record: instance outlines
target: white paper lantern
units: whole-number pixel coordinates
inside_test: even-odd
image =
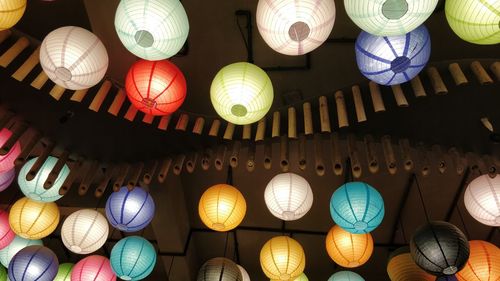
[[[301,55],[310,52],[320,46],[329,36],[332,30],[334,24],[336,11],[334,0],[276,0],[272,1],[266,0],[260,0],[257,7],[256,18],[258,29],[265,42],[273,49],[278,52],[287,55]]]
[[[248,273],[247,272],[242,266],[238,265],[237,265],[240,270],[240,271],[242,275],[242,281],[251,281],[251,280]]]
[[[86,89],[94,86],[100,82],[106,73],[108,66],[108,55],[106,50],[100,39],[88,30],[74,26],[66,26],[57,29],[49,33],[44,39],[40,48],[40,63],[47,76],[55,83],[67,89],[74,90]]]
[[[468,186],[465,192],[464,197],[465,206],[472,217],[483,224],[495,227],[500,226],[500,176],[496,175],[493,179],[488,175],[481,175],[472,181]]]
[[[73,213],[67,217],[62,226],[61,233],[61,239],[66,248],[75,253],[80,254],[87,254],[92,253],[102,247],[108,238],[109,228],[108,223],[105,217],[97,211],[90,209],[83,209]]]
[[[312,190],[308,182],[302,177],[293,173],[283,173],[275,176],[268,184],[265,190],[265,202],[270,212],[277,218],[287,221],[297,220],[304,216],[311,208],[313,203],[313,195]]]

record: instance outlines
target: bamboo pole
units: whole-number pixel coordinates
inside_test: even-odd
[[[372,135],[365,135],[364,140],[364,141],[366,148],[366,154],[367,158],[368,168],[371,173],[377,173],[379,169],[379,165],[378,158],[376,152],[376,150],[375,141]]]
[[[234,141],[232,144],[231,155],[230,153],[229,163],[232,168],[236,168],[238,165],[239,161],[239,157],[241,146],[241,142],[239,141]]]
[[[224,167],[225,161],[227,154],[227,146],[225,145],[220,145],[217,150],[217,152],[215,158],[215,165],[216,170],[221,171]]]
[[[251,124],[247,124],[243,126],[243,130],[242,137],[243,140],[250,140],[251,138],[251,133],[252,129]]]
[[[98,162],[94,160],[95,161],[90,162],[89,167],[83,177],[78,190],[78,194],[83,197],[88,191],[94,179],[99,168],[99,164]]]
[[[443,81],[438,71],[435,67],[431,67],[427,68],[427,73],[429,77],[434,90],[435,94],[440,95],[447,94],[448,90]]]
[[[478,80],[481,85],[488,85],[493,83],[493,81],[482,65],[479,61],[473,61],[470,66],[474,74]]]
[[[142,120],[142,122],[148,124],[152,124],[154,120],[155,116],[150,114],[144,114],[144,116]]]
[[[73,94],[70,99],[71,101],[80,102],[84,99],[87,94],[89,89],[83,89],[81,90],[76,90]],[[125,98],[125,94],[121,93],[123,94],[123,99],[122,104]],[[112,105],[113,107],[114,102],[114,100]],[[120,108],[118,108],[117,113],[119,109]],[[117,115],[115,114],[114,114],[115,116]],[[116,96],[115,99],[116,101]],[[121,108],[121,103],[120,106]],[[111,110],[111,107],[110,108]]]
[[[158,129],[165,131],[167,130],[169,123],[171,119],[171,115],[164,115],[166,116],[162,116],[158,125]]]
[[[202,135],[204,126],[205,124],[205,119],[202,117],[198,117],[196,120],[192,130],[193,133],[198,135]]]
[[[309,102],[305,102],[303,105],[304,125],[304,134],[307,135],[311,135],[314,133],[313,129],[312,114],[311,109],[311,105]]]
[[[487,172],[490,177],[493,178],[497,176],[497,167],[491,155],[484,155],[483,154],[482,159],[486,167]]]
[[[202,169],[206,171],[207,170],[210,168],[210,163],[213,156],[213,150],[210,148],[206,148],[204,151],[201,161],[201,165]]]
[[[173,171],[174,175],[180,175],[182,171],[186,157],[184,154],[179,154],[175,159],[173,167]]]
[[[255,139],[256,143],[258,141],[263,141],[265,137],[266,124],[266,120],[264,116],[262,119],[258,121],[257,129]]]
[[[216,137],[218,136],[220,127],[221,125],[221,121],[217,119],[214,119],[210,128],[209,132],[209,136]]]
[[[465,163],[464,159],[456,147],[453,147],[449,149],[449,153],[452,160],[452,162],[458,175],[462,175],[464,173],[465,169]]]
[[[431,170],[430,167],[430,163],[427,151],[424,146],[423,143],[419,143],[417,146],[417,150],[419,155],[421,166],[421,172],[423,176],[428,176]]]
[[[348,150],[349,156],[351,163],[351,169],[352,173],[355,178],[360,178],[362,174],[362,168],[361,163],[359,157],[359,152],[357,146],[357,142],[355,136],[351,134],[350,133],[347,137],[348,142]]]
[[[53,185],[53,184],[57,179],[63,167],[65,166],[69,156],[69,152],[65,149],[58,158],[57,162],[56,163],[48,175],[44,183],[43,182],[43,187],[46,189],[50,189]]]
[[[432,150],[436,156],[436,158],[438,162],[438,169],[441,174],[443,174],[446,170],[447,167],[443,152],[440,146],[438,145],[433,145],[432,148]]]
[[[158,176],[158,181],[163,184],[168,174],[168,172],[172,163],[172,158],[169,157],[164,159],[160,167],[160,168],[157,178]]]
[[[403,166],[406,171],[410,171],[413,169],[414,165],[414,161],[412,160],[410,144],[408,139],[399,139],[399,144],[401,152],[401,157],[403,161]]]
[[[28,130],[24,132],[22,136],[20,138],[19,142],[21,145],[21,151],[20,155],[16,158],[15,163],[16,165],[20,165],[25,163],[28,157],[29,157],[35,146],[39,141],[41,137],[40,133],[36,130],[32,128],[28,128]]]
[[[500,62],[498,61],[490,65],[490,70],[495,74],[497,81],[500,81]]]
[[[328,101],[326,96],[320,96],[319,99],[320,120],[320,124],[321,132],[331,132],[331,128],[330,121],[328,105]]]
[[[463,85],[468,84],[468,81],[463,72],[459,64],[457,63],[451,63],[450,65],[449,63],[448,69],[450,72],[456,85],[459,86]]]
[[[135,166],[131,171],[131,173],[127,183],[127,186],[128,190],[132,190],[137,186],[139,185],[139,180],[143,170],[144,166],[145,165],[141,162],[140,162],[135,165]]]
[[[423,85],[419,76],[418,75],[411,79],[410,83],[414,93],[415,97],[420,98],[418,97],[423,97],[427,96],[425,89]]]
[[[63,87],[56,84],[50,91],[49,94],[52,97],[58,102],[64,93],[66,89]]]
[[[280,139],[280,166],[282,171],[284,172],[288,172],[289,168],[289,146],[288,139],[286,135],[282,135]]]
[[[409,105],[409,104],[406,98],[400,85],[393,85],[391,86],[393,93],[394,97],[398,106],[401,107],[408,107]]]
[[[323,148],[322,139],[320,134],[315,134],[314,137],[314,141],[315,161],[315,166],[316,174],[319,176],[323,176],[325,173],[325,167],[322,156],[323,156]]]
[[[1,31],[0,32],[0,44],[2,43],[12,35],[12,31],[8,29],[6,29]]]
[[[272,166],[272,143],[270,140],[266,140],[264,143],[264,167],[266,170],[270,170]]]
[[[111,81],[107,80],[105,80],[100,87],[94,98],[88,108],[94,112],[98,112],[108,94],[111,89],[112,85]]]
[[[387,168],[390,174],[395,174],[397,171],[396,159],[393,148],[391,140],[391,137],[388,135],[386,135],[382,137],[382,144]]]
[[[186,167],[186,171],[191,174],[193,173],[196,167],[197,159],[198,161],[198,156],[197,152],[192,152],[188,154],[185,167]]]
[[[357,120],[358,123],[362,122],[367,121],[366,113],[365,110],[362,97],[361,91],[358,85],[354,85],[351,89],[352,89],[353,98],[356,112]]]
[[[280,113],[281,112],[277,111],[273,113],[272,130],[272,138],[275,138],[280,136],[280,130],[281,118]]]
[[[332,135],[331,133],[331,155],[332,167],[334,174],[338,176],[343,174],[343,164],[340,144],[339,137],[337,133],[333,133]]]
[[[121,187],[124,186],[125,179],[128,174],[130,169],[130,165],[126,163],[125,163],[123,164],[122,164],[118,174],[113,184],[113,191],[115,192],[119,190],[120,190]]]
[[[20,37],[7,51],[0,56],[0,66],[6,68],[15,58],[21,54],[21,52],[29,46],[29,40],[25,37]]]
[[[228,121],[223,137],[223,139],[228,140],[232,140],[233,138],[235,127],[236,126],[232,123],[229,123]]]
[[[297,137],[297,126],[296,115],[296,111],[294,107],[289,107],[288,110],[288,138],[292,139],[296,139]]]
[[[19,140],[22,134],[28,129],[28,125],[24,122],[20,120],[15,120],[13,125],[10,131],[12,133],[8,140],[1,146],[0,151],[0,155],[6,155]]]
[[[298,144],[298,161],[299,169],[303,171],[305,170],[307,165],[306,150],[306,136],[303,134],[302,133],[299,137]]]
[[[158,168],[158,161],[156,160],[152,161],[151,161],[145,166],[143,175],[142,180],[145,183],[143,184],[149,185],[151,182]]]
[[[337,91],[335,94],[335,98],[337,109],[338,122],[339,128],[348,127],[349,125],[347,112],[346,105],[343,93],[342,91]]]
[[[8,124],[12,123],[13,118],[14,120],[15,115],[13,112],[3,109],[2,110],[2,115],[0,121],[0,129],[3,128],[7,127]]]
[[[36,66],[39,62],[40,51],[40,47],[38,47],[28,58],[12,75],[11,77],[17,80],[18,81],[23,81],[27,76]]]
[[[55,147],[55,143],[47,139],[46,141],[45,139],[45,145],[43,139],[41,142],[43,145],[43,149],[41,153],[29,171],[26,175],[26,180],[29,181],[33,180],[40,169],[47,159],[54,148]]]
[[[186,131],[189,121],[189,117],[187,114],[183,113],[182,113],[178,119],[175,129],[175,130],[182,131]]]
[[[49,79],[45,72],[42,70],[36,78],[32,81],[31,86],[36,89],[39,90],[43,87],[48,80]]]
[[[68,176],[62,185],[59,191],[59,194],[63,196],[70,190],[76,178],[80,175],[82,168],[83,164],[82,160],[77,160],[73,166],[74,167],[70,167],[70,172]]]
[[[379,85],[372,81],[370,81],[369,84],[370,93],[374,110],[374,112],[382,112],[386,111],[383,99],[381,93]]]
[[[247,152],[247,161],[246,163],[247,171],[251,172],[254,171],[256,165],[255,164],[255,153],[256,147],[254,142],[249,142]]]
[[[101,181],[95,190],[94,195],[97,198],[101,198],[102,196],[105,192],[114,174],[118,171],[117,166],[110,166],[106,168],[103,179]]]
[[[135,106],[131,104],[128,109],[124,117],[124,119],[125,119],[132,122],[135,118],[138,112],[138,110]]]

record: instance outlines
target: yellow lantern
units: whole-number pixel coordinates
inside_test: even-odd
[[[436,280],[436,277],[426,272],[416,265],[411,256],[410,251],[408,247],[404,247],[395,251],[391,256],[387,266],[387,272],[391,281],[432,281]]]
[[[277,236],[266,242],[260,252],[260,263],[263,271],[267,277],[273,280],[293,280],[301,275],[304,271],[306,259],[304,251],[301,245],[295,240],[287,236]]]
[[[491,243],[484,241],[475,240],[469,241],[470,245],[470,254],[468,262],[464,268],[455,275],[459,281],[485,281],[500,280],[500,249]]]
[[[0,0],[0,31],[3,30],[8,29],[12,27],[20,20],[24,13],[26,8],[27,0]]]
[[[9,214],[9,223],[12,230],[19,236],[23,238],[32,240],[44,238],[51,234],[56,228],[59,222],[60,216],[59,210],[56,204],[52,202],[48,203],[37,202],[26,197],[19,200],[13,205]]]
[[[334,262],[343,267],[350,268],[358,267],[367,262],[373,253],[374,245],[372,237],[370,233],[357,234],[353,234],[344,230],[340,226],[336,225],[329,230],[326,239],[326,248],[329,255]]]
[[[213,230],[222,232],[231,230],[237,227],[241,223],[245,216],[246,212],[246,202],[240,191],[231,185],[223,184],[217,184],[207,189],[203,194],[199,202],[199,215],[204,224],[208,227]]]

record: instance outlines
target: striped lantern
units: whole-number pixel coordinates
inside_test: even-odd
[[[111,194],[107,200],[105,210],[107,219],[113,227],[125,232],[135,232],[144,229],[153,219],[155,212],[155,204],[152,197],[147,191],[140,187],[136,187],[130,191],[125,185],[118,191]]]
[[[0,192],[4,191],[6,189],[11,185],[15,178],[15,168],[13,168],[11,169],[6,171],[0,172]]]
[[[110,263],[108,259],[102,256],[96,255],[92,255],[85,258],[76,263],[72,270],[71,275],[71,281],[116,281],[116,276],[112,270]]]
[[[30,240],[22,238],[16,235],[15,237],[9,245],[0,251],[0,262],[4,267],[8,267],[11,260],[14,256],[18,252],[24,248],[30,246],[34,245],[43,246],[43,242],[40,240]]]
[[[6,269],[2,266],[0,266],[0,281],[6,281],[8,276]]]
[[[237,265],[241,273],[242,277],[242,281],[251,281],[251,280],[248,273],[242,266],[238,265]]]
[[[59,222],[60,216],[59,210],[56,204],[52,202],[48,203],[37,202],[26,197],[24,197],[15,202],[10,211],[9,216],[9,223],[12,230],[18,235],[27,239],[40,239],[48,236],[55,230]]]
[[[58,271],[54,281],[71,281],[71,273],[74,266],[74,264],[70,263],[64,263],[59,265]]]
[[[24,13],[26,8],[27,0],[0,0],[0,31],[8,29],[14,26],[22,17]]]
[[[411,256],[409,247],[402,247],[395,251],[396,252],[391,253],[387,267],[387,272],[389,277],[391,281],[435,281],[436,277],[426,272],[416,265]]]
[[[0,155],[0,173],[8,171],[13,169],[14,167],[14,162],[21,152],[21,146],[18,140],[10,149],[5,155]],[[9,139],[12,135],[13,133],[9,130],[6,128],[2,128],[0,131],[0,147],[2,147]]]
[[[365,279],[358,274],[354,272],[350,271],[339,271],[331,276],[328,280],[329,281],[365,281]]]
[[[144,238],[137,236],[130,236],[120,240],[112,249],[110,257],[110,261],[113,272],[122,280],[142,280],[149,276],[155,267],[157,258],[156,251],[153,245]]]
[[[232,261],[226,258],[217,257],[219,258],[213,258],[204,263],[198,272],[197,281],[211,281],[215,280],[224,281],[243,281],[241,272],[237,265]]]
[[[464,196],[464,201],[466,209],[472,217],[481,223],[490,226],[496,227],[500,226],[500,176],[496,174],[493,178],[488,175],[481,175],[470,182],[465,191]]]
[[[31,280],[35,281],[53,281],[58,271],[59,262],[57,257],[50,249],[43,246],[33,245],[34,246],[29,246],[21,250],[14,256],[9,264],[8,271],[8,275],[9,279],[14,281],[18,280],[25,281]]]
[[[328,254],[333,261],[339,265],[346,268],[353,268],[358,267],[366,263],[372,255],[374,248],[374,243],[370,233],[354,234],[344,230],[340,226],[336,225],[329,230],[325,242]]]
[[[470,256],[464,268],[455,275],[459,281],[485,281],[500,280],[500,249],[495,245],[485,241],[473,240],[469,242],[470,244]]]
[[[260,261],[261,267],[265,275],[270,279],[287,280],[292,280],[302,274],[304,270],[306,262],[306,259],[304,251],[301,245],[295,240],[287,236],[277,236],[266,242],[262,248],[260,254]]]
[[[14,240],[15,236],[15,234],[10,227],[9,222],[9,216],[8,212],[1,210],[0,211],[0,250],[4,249],[6,247]]]
[[[104,245],[108,237],[109,229],[108,223],[106,219],[102,214],[95,210],[89,209],[83,209],[73,213],[66,218],[61,229],[61,239],[65,247],[72,252],[79,254],[89,254],[95,252]]]

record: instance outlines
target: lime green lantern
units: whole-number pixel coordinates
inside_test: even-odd
[[[7,273],[6,269],[2,266],[0,266],[0,281],[6,281],[7,279]]]
[[[71,281],[71,272],[74,266],[74,264],[70,263],[62,263],[64,264],[60,264],[59,267],[58,272],[54,280],[55,281]]]

